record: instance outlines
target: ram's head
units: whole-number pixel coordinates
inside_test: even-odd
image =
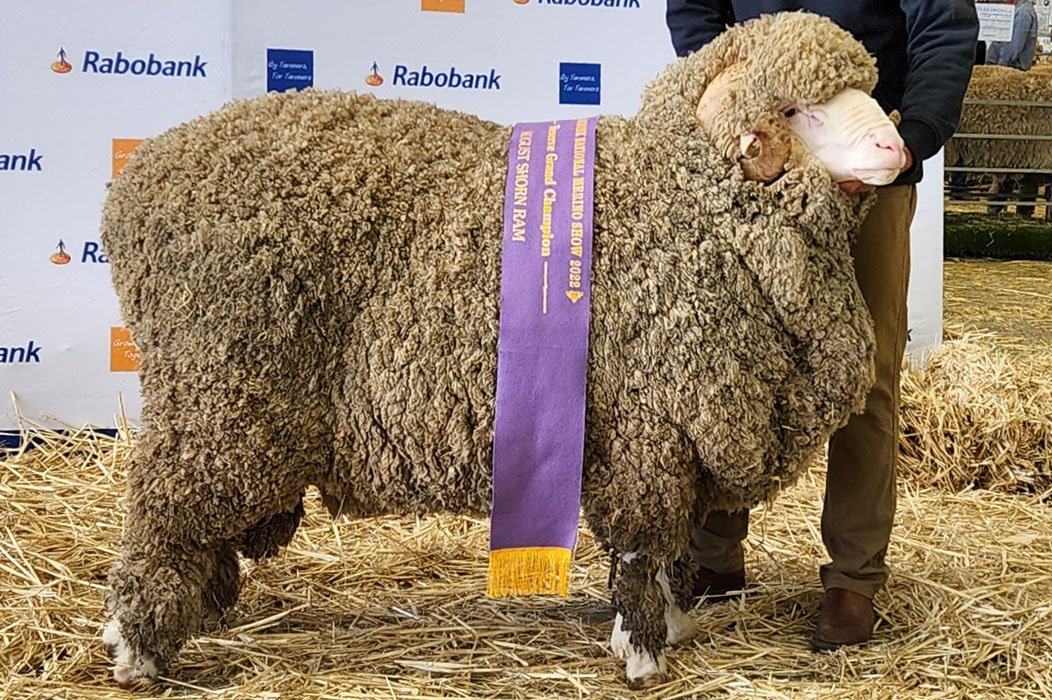
[[[728,158],[739,161],[745,178],[770,183],[784,173],[794,148],[804,148],[825,167],[836,182],[855,180],[874,185],[886,185],[895,180],[906,163],[905,147],[895,125],[874,99],[858,88],[845,87],[823,102],[809,103],[801,99],[775,104],[768,113],[757,115],[747,123],[739,122],[728,131],[728,120],[733,123],[732,115],[744,113],[739,96],[754,94],[750,88],[751,62],[747,60],[735,64],[718,74],[708,85],[698,102],[696,114],[702,126],[714,139]]]

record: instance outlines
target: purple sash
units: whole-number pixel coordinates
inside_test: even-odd
[[[546,594],[568,595],[570,563],[577,536],[583,456],[586,372],[587,368],[594,153],[596,118],[516,125],[510,142],[504,223],[493,460],[493,492],[488,596]]]

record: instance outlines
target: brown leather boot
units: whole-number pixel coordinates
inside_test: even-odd
[[[811,639],[811,645],[814,650],[834,650],[842,646],[862,644],[871,638],[875,622],[875,614],[871,600],[860,594],[842,588],[829,588],[826,592],[819,612],[816,627]]]
[[[746,584],[744,569],[728,573],[718,573],[705,567],[699,566],[699,570],[695,579],[692,593],[697,602],[716,603],[741,597]]]

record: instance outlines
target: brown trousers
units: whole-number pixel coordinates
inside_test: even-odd
[[[885,583],[889,574],[885,561],[896,505],[895,480],[899,425],[900,369],[907,336],[907,295],[910,261],[909,230],[915,211],[917,198],[915,185],[878,188],[877,201],[864,222],[853,250],[856,278],[874,321],[876,334],[876,382],[868,398],[864,413],[853,416],[846,426],[834,434],[830,442],[825,496],[821,524],[822,537],[831,561],[820,568],[824,588],[844,588],[872,598]],[[692,554],[701,565],[720,574],[744,569],[744,556],[741,544],[748,532],[748,510],[733,512],[712,512],[692,535]]]

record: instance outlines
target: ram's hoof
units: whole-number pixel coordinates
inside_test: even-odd
[[[668,679],[667,674],[663,672],[657,672],[650,675],[634,679],[630,675],[626,673],[626,681],[627,687],[631,690],[636,691],[649,689],[665,683]]]
[[[697,634],[698,630],[696,625],[691,617],[676,605],[672,604],[668,608],[665,614],[667,634],[666,640],[668,645],[672,646],[681,644],[694,638]]]
[[[117,684],[123,688],[128,688],[137,681],[142,680],[150,682],[155,681],[158,675],[157,665],[151,657],[140,657],[133,651],[121,632],[119,623],[115,617],[108,622],[103,633],[103,641],[109,658],[115,662],[113,669],[113,676]]]
[[[667,681],[665,659],[663,654],[654,657],[647,651],[632,644],[630,633],[622,628],[622,617],[619,613],[616,618],[610,642],[612,653],[625,662],[627,684],[629,688],[635,690],[647,688],[662,684]]]

